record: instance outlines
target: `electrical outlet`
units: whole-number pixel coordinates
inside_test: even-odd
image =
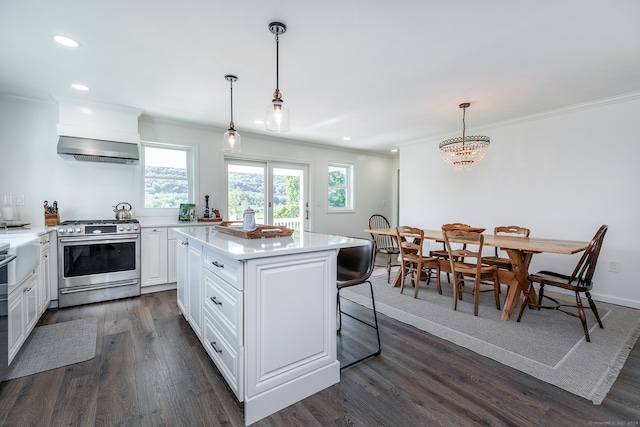
[[[16,206],[25,206],[25,196],[23,195],[18,195],[16,201]]]
[[[619,270],[619,262],[615,261],[609,261],[609,272],[617,273]]]

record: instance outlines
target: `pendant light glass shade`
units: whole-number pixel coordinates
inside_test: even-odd
[[[229,152],[241,152],[241,137],[239,133],[233,129],[230,128],[224,135],[223,146],[224,151]]]
[[[269,24],[269,31],[275,34],[276,46],[276,87],[272,100],[267,107],[266,127],[268,131],[281,132],[288,132],[290,129],[290,118],[288,106],[284,102],[282,99],[282,94],[279,90],[279,35],[286,33],[286,27],[283,23],[277,22],[273,22]]]
[[[233,82],[237,81],[237,77],[232,75],[226,75],[225,79],[230,82],[231,104],[231,118],[228,131],[224,133],[223,140],[223,150],[226,152],[241,152],[241,138],[240,134],[236,131],[234,127],[233,116]]]
[[[274,99],[267,107],[267,121],[266,119],[267,130],[278,132],[286,132],[290,130],[290,119],[288,106],[281,100]]]

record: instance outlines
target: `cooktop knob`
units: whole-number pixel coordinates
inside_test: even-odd
[[[119,231],[124,231],[124,226],[121,225],[119,228]]]
[[[58,231],[58,233],[63,234],[67,233],[65,232],[67,231],[63,228],[59,228]]]
[[[76,228],[75,231],[77,233],[81,233],[82,231],[82,229],[80,228]]]
[[[126,229],[127,231],[131,231],[131,226],[127,226]]]

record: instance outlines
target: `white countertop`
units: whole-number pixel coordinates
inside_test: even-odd
[[[18,228],[9,228],[6,230],[0,230],[0,243],[8,243],[11,247],[18,246],[24,243],[37,239],[44,234],[56,229],[55,227],[36,226],[31,228],[22,227]]]
[[[223,251],[233,259],[243,260],[317,251],[365,245],[367,240],[348,237],[306,232],[295,232],[292,236],[255,239],[246,239],[219,232],[213,226],[199,227],[180,227],[174,228],[177,233],[191,239],[195,239],[212,248]]]
[[[177,220],[151,220],[136,218],[139,220],[141,228],[145,228],[166,227],[170,228],[175,227],[193,227],[210,226],[215,225],[215,223],[207,222],[199,222],[195,221],[191,222],[180,222]]]

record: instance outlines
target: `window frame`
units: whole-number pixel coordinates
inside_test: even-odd
[[[197,193],[197,172],[196,167],[197,147],[185,144],[163,143],[147,141],[140,141],[140,159],[138,167],[138,197],[136,214],[143,216],[165,216],[172,215],[178,217],[179,207],[171,208],[145,208],[145,148],[155,148],[179,151],[185,152],[187,157],[187,167],[188,203],[195,203],[195,196]]]
[[[355,195],[354,165],[349,163],[339,162],[329,162],[327,168],[327,188],[326,197],[327,205],[326,213],[336,213],[355,212],[354,193]],[[346,184],[343,186],[333,186],[329,185],[328,177],[330,172],[329,169],[332,168],[342,168],[346,169]],[[345,201],[346,205],[345,207],[331,207],[329,203],[329,191],[336,188],[344,188],[346,191]]]

